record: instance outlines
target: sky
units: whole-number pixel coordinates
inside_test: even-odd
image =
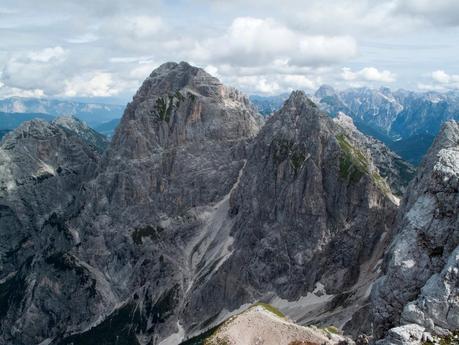
[[[297,89],[314,90],[322,84],[329,84],[337,88],[365,86],[444,91],[459,89],[459,0],[252,0],[129,0],[39,0],[0,0],[0,98],[15,96],[103,100],[118,103],[128,101],[152,70],[166,61],[185,61],[203,68],[226,84],[236,87],[249,94],[273,95]]]

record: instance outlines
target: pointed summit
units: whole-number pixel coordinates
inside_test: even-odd
[[[291,108],[293,107],[299,109],[306,107],[309,108],[317,108],[316,104],[310,100],[310,99],[303,90],[296,90],[291,93],[289,97],[285,102],[283,107],[287,107]]]
[[[320,99],[321,99],[328,96],[334,96],[336,95],[336,91],[335,90],[332,86],[324,84],[325,85],[321,85],[317,91],[315,92],[314,96]]]
[[[66,116],[61,116],[52,121],[52,123],[72,132],[79,136],[83,140],[88,144],[94,146],[99,153],[101,153],[107,148],[109,141],[105,136],[97,132],[91,128],[84,122],[74,116],[70,115],[64,115]]]

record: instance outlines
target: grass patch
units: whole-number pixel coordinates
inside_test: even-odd
[[[185,100],[185,97],[178,91],[175,92],[177,93],[168,95],[163,97],[159,97],[156,101],[154,108],[154,114],[162,121],[169,122],[173,111],[179,107],[181,102]]]
[[[383,193],[387,195],[391,193],[391,190],[384,178],[381,177],[378,172],[374,171],[371,175],[372,179],[375,184]]]
[[[328,326],[322,329],[325,331],[329,333],[334,334],[340,335],[341,334],[339,330],[339,329],[332,325],[333,326]]]
[[[344,134],[338,134],[336,137],[337,140],[342,152],[340,159],[340,177],[347,179],[352,183],[357,183],[361,178],[364,174],[368,173],[369,167],[369,163],[366,157],[362,151],[352,145]]]
[[[427,341],[423,342],[423,345],[459,345],[459,330],[454,330],[456,331],[452,331],[450,335],[438,337],[434,337],[434,341]]]
[[[304,148],[303,148],[294,142],[286,139],[276,139],[272,141],[273,153],[273,160],[277,165],[286,160],[288,160],[290,165],[294,171],[296,176],[306,159],[306,154]]]
[[[257,302],[247,309],[238,314],[232,316],[216,326],[194,337],[184,341],[179,345],[225,345],[229,344],[228,340],[224,338],[220,338],[217,333],[220,328],[226,324],[230,323],[235,318],[239,315],[244,313],[248,310],[255,307],[259,306],[281,318],[285,318],[285,315],[277,309],[271,305],[266,303],[261,302]]]
[[[281,318],[285,318],[285,315],[280,311],[276,308],[269,304],[261,302],[256,302],[251,308],[259,306]]]

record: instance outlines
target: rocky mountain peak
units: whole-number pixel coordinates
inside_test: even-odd
[[[29,136],[37,138],[41,138],[43,139],[55,135],[55,126],[52,125],[47,121],[40,119],[31,119],[33,120],[23,122],[22,124],[13,131],[6,135],[4,139],[6,141],[13,141],[19,138],[25,137]]]
[[[79,119],[72,115],[62,115],[64,116],[60,116],[53,121],[53,123],[71,130],[88,129],[89,127],[86,123],[80,120]]]
[[[274,113],[268,121],[271,125],[266,130],[272,131],[274,133],[278,133],[282,136],[288,137],[297,136],[306,136],[309,134],[318,135],[318,133],[313,134],[312,132],[317,131],[319,127],[326,127],[330,125],[331,121],[328,116],[317,107],[317,105],[310,100],[303,91],[293,91],[280,110]]]
[[[78,131],[87,132],[85,126],[71,118],[63,118],[50,123],[34,121],[23,125],[0,144],[0,192],[3,197],[0,207],[0,290],[0,343],[26,344],[81,344],[90,343],[177,344],[183,338],[197,334],[218,324],[240,308],[261,301],[271,303],[296,321],[325,325],[349,326],[352,331],[366,325],[368,290],[378,275],[384,251],[392,233],[392,224],[397,208],[362,142],[316,107],[302,91],[293,92],[280,110],[270,116],[263,128],[258,114],[241,92],[224,85],[202,69],[183,63],[165,63],[151,73],[127,107],[113,140],[102,158]],[[446,198],[441,210],[445,217],[452,216]],[[262,310],[261,324],[272,315]]]
[[[79,138],[83,140],[88,144],[92,146],[100,153],[101,153],[107,148],[109,141],[104,135],[102,135],[91,128],[84,122],[80,120],[74,116],[70,115],[66,115],[64,116],[60,116],[53,120],[52,123],[76,134]]]
[[[233,88],[224,86],[219,80],[211,76],[201,68],[192,66],[185,62],[177,63],[170,62],[162,65],[150,74],[127,107],[121,122],[113,139],[113,147],[116,151],[116,157],[122,152],[129,157],[138,154],[145,153],[171,146],[175,146],[197,141],[216,140],[233,140],[252,137],[257,133],[262,121],[246,96]]]
[[[317,91],[315,93],[315,97],[322,99],[322,98],[336,95],[336,91],[335,90],[332,86],[324,84],[325,85],[321,85]]]
[[[282,108],[284,111],[288,111],[292,113],[299,112],[305,109],[318,109],[317,105],[308,98],[304,91],[300,90],[296,90],[291,93],[289,97],[285,102]]]
[[[202,69],[191,65],[186,62],[174,63],[176,62],[167,62],[155,69],[145,81],[134,97],[134,102],[140,102],[145,99],[161,95],[169,95],[181,91],[186,92],[186,91],[210,97],[218,95],[220,90],[223,86],[218,79],[212,76]]]

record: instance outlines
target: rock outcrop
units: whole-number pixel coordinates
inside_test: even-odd
[[[411,184],[399,212],[396,236],[391,245],[384,267],[384,275],[375,285],[372,292],[374,319],[376,336],[382,338],[391,327],[402,325],[406,328],[413,324],[424,331],[439,335],[444,335],[451,331],[457,330],[459,326],[459,275],[459,159],[459,127],[457,122],[452,121],[445,124],[426,157],[416,177]],[[386,341],[390,341],[393,331],[389,331]]]
[[[73,116],[61,116],[52,121],[53,123],[76,134],[89,145],[95,148],[99,153],[103,153],[108,146],[109,140],[103,135],[97,132],[91,128],[84,122],[80,120]]]
[[[206,334],[185,341],[180,345],[196,345],[200,344],[213,345],[227,344],[228,345],[256,345],[260,344],[269,345],[317,345],[346,344],[352,341],[340,335],[336,329],[332,327],[328,329],[322,329],[312,326],[306,327],[295,324],[280,312],[271,306],[266,304],[256,304],[242,312],[232,316]]]

